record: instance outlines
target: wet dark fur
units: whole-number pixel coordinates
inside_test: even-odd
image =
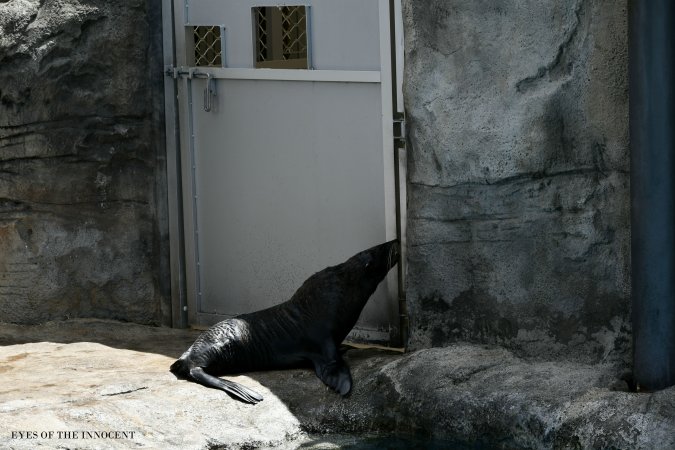
[[[397,263],[399,248],[397,241],[391,241],[361,252],[339,265],[326,268],[308,278],[289,300],[273,307],[220,322],[201,334],[188,350],[169,369],[178,377],[223,390],[235,398],[252,404],[262,400],[259,394],[237,383],[216,377],[220,375],[262,370],[289,368],[311,363],[318,377],[327,385],[342,395],[350,393],[352,382],[350,373],[337,348],[353,327],[367,301],[392,267]]]

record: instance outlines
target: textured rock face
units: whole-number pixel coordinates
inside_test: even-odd
[[[156,1],[13,0],[0,2],[0,316],[6,321],[27,323],[74,316],[115,318],[143,323],[158,323],[168,316],[164,251],[166,232],[162,223],[163,191],[161,52],[160,3]]]
[[[654,393],[625,392],[626,385],[611,365],[556,361],[526,361],[499,347],[464,343],[403,354],[373,350],[349,350],[345,357],[355,381],[351,394],[344,399],[322,384],[311,369],[249,373],[227,378],[244,384],[263,395],[264,401],[254,406],[235,401],[221,391],[174,378],[167,368],[197,336],[193,330],[180,330],[98,320],[81,319],[34,326],[0,325],[0,418],[2,425],[0,448],[76,448],[80,449],[121,448],[204,449],[299,448],[586,449],[670,449],[675,447],[675,387]],[[436,445],[327,445],[334,439],[325,433],[347,433],[353,437],[368,432],[391,434],[411,433],[438,438]],[[12,437],[12,431],[133,431],[133,437],[122,439],[27,439]]]
[[[629,351],[629,191],[626,3],[597,0],[559,1],[408,1],[404,2],[406,67],[404,91],[409,124],[408,241],[409,245],[408,294],[413,349],[464,340],[504,344],[521,355],[580,358],[586,361],[625,360]]]

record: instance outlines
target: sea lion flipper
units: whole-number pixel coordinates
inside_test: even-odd
[[[195,381],[205,386],[223,390],[231,396],[244,402],[255,404],[263,400],[262,396],[256,392],[238,383],[216,377],[206,373],[201,367],[193,367],[189,373],[191,378]]]
[[[347,395],[351,390],[352,384],[352,380],[349,368],[341,358],[339,358],[327,362],[318,360],[314,361],[316,374],[325,384],[343,396]]]
[[[328,267],[310,276],[286,302],[266,309],[223,320],[202,333],[170,369],[177,377],[188,379],[206,386],[223,390],[236,399],[251,403],[263,400],[260,395],[238,384],[210,375],[295,367],[301,363],[312,361],[317,375],[325,384],[342,395],[348,395],[352,388],[352,379],[349,368],[342,359],[345,349],[337,347],[345,338],[358,319],[366,303],[390,270],[400,260],[400,243],[395,239],[356,254],[341,264]]]

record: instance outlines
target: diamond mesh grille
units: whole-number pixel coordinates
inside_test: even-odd
[[[257,67],[298,68],[307,67],[308,47],[307,22],[307,8],[303,6],[285,6],[281,7],[253,7],[256,40],[255,53]]]
[[[307,52],[306,21],[305,6],[286,6],[281,8],[281,28],[282,50],[282,58],[285,60],[307,58]]]
[[[263,7],[254,8],[256,31],[256,61],[260,62],[268,60],[268,27],[267,8]]]
[[[219,26],[195,26],[193,30],[194,46],[194,52],[195,66],[218,67],[222,67],[221,32]]]

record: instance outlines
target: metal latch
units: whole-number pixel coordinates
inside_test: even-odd
[[[180,77],[187,77],[188,79],[199,78],[207,78],[212,77],[212,74],[208,72],[204,72],[200,71],[200,68],[193,67],[189,67],[181,66],[177,67],[170,65],[165,67],[164,72],[166,76],[171,76],[176,79]]]
[[[216,84],[212,74],[208,72],[201,72],[197,69],[193,67],[185,67],[165,66],[164,72],[166,76],[170,76],[176,79],[180,77],[187,77],[188,79],[201,78],[206,78],[206,86],[204,90],[203,100],[204,104],[204,111],[209,112],[212,110],[213,104],[213,98],[216,94]]]
[[[175,79],[179,78],[181,76],[187,76],[191,79],[191,75],[189,70],[185,67],[176,67],[171,65],[169,66],[165,66],[164,74],[168,76],[170,76]]]
[[[213,104],[212,98],[216,95],[215,85],[215,81],[211,74],[207,74],[206,86],[204,90],[204,111],[210,112]]]

